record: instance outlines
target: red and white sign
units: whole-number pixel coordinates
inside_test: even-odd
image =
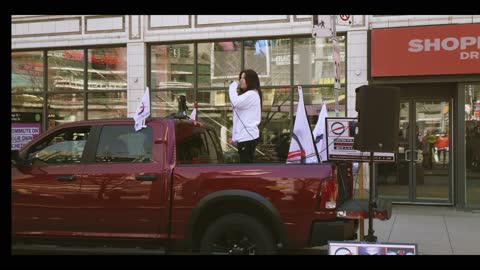
[[[352,23],[352,19],[351,15],[338,15],[337,18],[337,25],[339,25],[350,26]]]
[[[458,25],[434,26],[382,29],[373,29],[371,35],[371,77],[390,76],[431,75],[466,74],[480,74],[480,24],[462,24]]]

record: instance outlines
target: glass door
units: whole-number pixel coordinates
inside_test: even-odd
[[[450,104],[448,100],[427,100],[425,101],[415,101],[414,119],[416,127],[418,130],[415,136],[415,149],[412,149],[415,153],[412,158],[412,167],[416,172],[414,181],[415,185],[413,194],[416,201],[451,201],[451,191],[452,187],[451,180],[451,170],[450,166],[451,154],[450,148],[451,129]]]
[[[395,202],[418,203],[427,203],[452,204],[452,171],[450,162],[452,153],[450,139],[451,124],[450,109],[450,100],[420,100],[410,99],[402,100],[400,105],[399,140],[398,150],[395,163],[376,163],[376,175],[378,196],[391,199]]]

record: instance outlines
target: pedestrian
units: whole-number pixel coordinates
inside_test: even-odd
[[[233,115],[233,126],[232,139],[233,143],[237,145],[238,152],[240,159],[240,163],[253,163],[254,161],[255,150],[260,136],[258,126],[261,121],[261,112],[262,96],[258,74],[253,70],[247,69],[241,71],[239,75],[239,81],[234,81],[230,84],[229,91],[229,95],[232,107]]]

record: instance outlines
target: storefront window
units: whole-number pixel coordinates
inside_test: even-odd
[[[11,89],[12,93],[18,92],[35,91],[43,91],[44,86],[43,84],[44,82],[43,78],[44,74],[43,53],[42,51],[37,51],[33,52],[12,52],[11,57],[11,76],[12,74],[11,83]]]
[[[88,93],[88,119],[96,119],[119,118],[127,118],[127,91],[118,91],[116,92],[104,92]]]
[[[290,67],[291,63],[290,58],[290,39],[277,39],[269,40],[260,39],[256,40],[244,40],[245,48],[245,69],[252,69],[258,73],[262,87],[265,86],[290,85]]]
[[[152,89],[183,88],[193,88],[195,84],[194,48],[193,44],[174,44],[170,45],[157,45],[151,47],[151,85]]]
[[[56,50],[54,51],[48,51],[48,91],[79,91],[84,90],[84,50]]]
[[[197,59],[198,63],[198,87],[227,87],[226,81],[231,80],[238,80],[238,76],[241,69],[241,41],[223,41],[219,42],[198,43],[198,55]]]
[[[88,50],[88,90],[116,90],[127,89],[127,77],[126,54],[126,47],[120,47],[118,48],[97,48]]]
[[[304,86],[304,97],[309,119],[313,129],[317,121],[322,102],[327,105],[328,116],[335,117],[337,108],[340,116],[346,116],[345,65],[345,36],[339,36],[343,87],[338,93],[339,107],[335,108],[333,46],[330,39],[299,38],[227,40],[222,41],[197,43],[197,53],[193,52],[194,44],[167,44],[151,46],[151,61],[152,115],[161,117],[178,113],[178,105],[176,97],[181,94],[186,95],[190,115],[194,102],[198,102],[197,119],[214,127],[220,139],[226,162],[238,162],[237,150],[230,144],[232,124],[232,109],[229,101],[228,92],[229,81],[238,79],[239,72],[244,69],[252,69],[258,73],[263,94],[262,113],[262,121],[259,127],[262,136],[257,147],[256,162],[285,162],[290,141],[290,128],[294,120],[291,116],[291,103],[298,100],[298,95],[295,90],[298,84]],[[292,86],[292,57],[291,42],[294,42],[294,82]],[[175,69],[174,64],[185,64]],[[294,91],[294,100],[290,100],[292,91]],[[193,55],[198,56],[193,62]],[[195,88],[195,77],[198,87]],[[192,88],[187,90],[177,88]]]
[[[465,87],[465,106],[466,144],[466,200],[468,205],[480,205],[480,84],[467,84]]]
[[[295,39],[294,46],[294,80],[295,84],[304,85],[331,84],[333,85],[335,80],[333,54],[333,45],[331,39],[327,38],[301,38],[299,39]],[[340,47],[341,69],[341,83],[345,85],[345,36],[336,36]]]
[[[48,94],[48,128],[51,128],[66,122],[71,122],[84,120],[84,94]]]

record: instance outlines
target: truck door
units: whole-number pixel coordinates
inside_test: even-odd
[[[155,138],[164,138],[164,129],[161,123],[149,123],[147,127],[135,133],[133,123],[123,124],[110,124],[102,126],[97,135],[96,147],[91,156],[91,163],[86,164],[83,176],[81,189],[84,199],[85,212],[83,216],[88,224],[85,228],[87,236],[101,236],[107,233],[111,235],[115,233],[117,237],[136,238],[144,238],[164,237],[166,232],[167,210],[166,205],[167,201],[165,184],[164,161],[165,144],[154,144]]]
[[[79,230],[83,227],[81,223],[82,217],[78,214],[81,209],[78,199],[80,190],[81,176],[85,164],[84,152],[91,127],[89,126],[63,128],[46,136],[22,151],[23,164],[12,166],[12,199],[12,232],[20,234],[50,234],[63,234]]]

